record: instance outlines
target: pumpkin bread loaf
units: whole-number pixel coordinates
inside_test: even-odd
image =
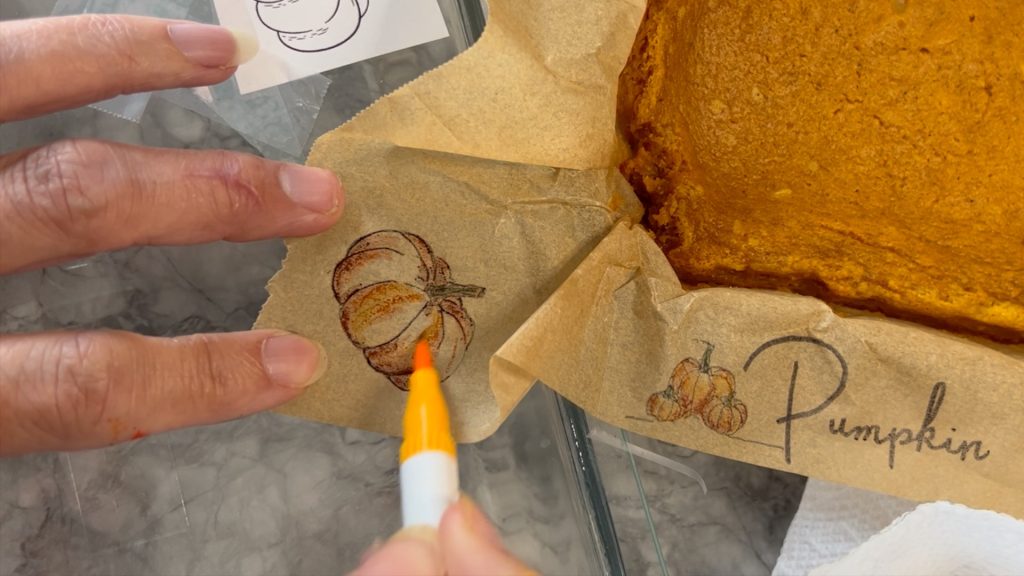
[[[1011,342],[1024,342],[1024,3],[1020,0],[855,0],[839,3],[810,0],[651,0],[620,86],[620,121],[635,152],[622,169],[648,207],[647,223],[684,282],[790,290],[846,305]]]

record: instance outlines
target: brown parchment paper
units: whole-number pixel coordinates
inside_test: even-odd
[[[453,281],[486,288],[484,296],[461,300],[476,329],[460,365],[445,382],[457,438],[471,443],[495,431],[534,382],[540,380],[594,415],[629,430],[718,455],[921,500],[947,499],[1024,516],[1024,348],[975,341],[883,318],[835,312],[819,300],[786,294],[725,288],[682,288],[664,256],[639,225],[642,207],[616,169],[626,150],[615,129],[616,85],[642,15],[643,2],[621,0],[492,0],[489,25],[480,41],[465,54],[381,100],[357,118],[317,142],[308,163],[335,171],[346,185],[346,214],[334,229],[315,238],[291,241],[285,267],[269,284],[270,297],[257,324],[302,334],[323,343],[331,363],[324,378],[282,413],[394,435],[399,434],[405,395],[371,365],[342,329],[332,283],[334,268],[361,238],[389,229],[417,235],[449,264]],[[698,359],[713,344],[712,364],[736,381],[731,411],[746,409],[745,424],[729,436],[697,415],[658,423],[646,412],[650,395],[663,391],[683,359]]]

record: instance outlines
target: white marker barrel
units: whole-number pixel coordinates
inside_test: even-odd
[[[444,511],[459,499],[459,489],[457,461],[451,454],[439,451],[429,451],[419,453],[407,459],[400,467],[403,525],[407,527],[424,525],[438,528]]]

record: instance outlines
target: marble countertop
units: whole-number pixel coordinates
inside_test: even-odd
[[[267,414],[225,424],[167,434],[103,450],[70,454],[44,454],[0,461],[0,576],[46,574],[341,574],[355,566],[366,547],[400,526],[394,439]],[[279,267],[285,250],[279,241],[241,245],[223,243],[187,248],[137,248],[0,279],[0,332],[71,328],[110,328],[160,335],[247,329],[267,296],[262,286]],[[640,439],[633,440],[696,468],[709,482],[707,497],[687,478],[648,462],[633,462],[625,452],[599,446],[599,463],[625,566],[629,574],[770,574],[802,491],[803,479]],[[546,574],[579,574],[597,571],[595,540],[578,508],[579,489],[565,469],[562,431],[552,410],[553,394],[537,387],[493,438],[459,452],[464,485],[498,524],[511,549]],[[163,147],[257,151],[233,129],[156,98],[139,124],[87,108],[0,126],[0,153],[68,137],[92,137]],[[444,41],[329,73],[332,83],[313,133],[320,133],[343,122],[378,96],[414,78],[423,68],[453,57],[457,49]],[[0,18],[48,14],[54,2],[15,0],[0,3]],[[355,81],[373,90],[347,90]]]
[[[618,538],[623,566],[629,575],[770,575],[776,565],[787,531],[800,502],[806,480],[802,477],[717,457],[627,433],[591,419],[591,427],[625,439],[634,445],[685,466],[702,477],[707,487],[706,495],[696,481],[660,464],[630,455],[627,451],[601,443],[593,444]]]

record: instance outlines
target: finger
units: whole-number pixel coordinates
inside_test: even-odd
[[[496,576],[520,576],[537,574],[511,555],[502,545],[497,531],[486,517],[469,498],[463,497],[459,502],[451,506],[443,516],[439,530],[439,536],[448,576],[474,576],[486,574]]]
[[[271,408],[295,397],[324,372],[324,360],[320,348],[314,343],[286,333],[261,331],[254,332],[161,339],[120,332],[46,333],[0,337],[0,457],[31,452],[94,448],[176,428],[220,422]]]
[[[191,244],[220,240],[245,241],[278,236],[304,236],[324,231],[339,219],[344,194],[336,177],[329,171],[264,160],[250,155],[218,151],[161,150],[86,140],[68,140],[0,159],[0,211],[5,217],[0,232],[0,273],[21,269],[102,251],[147,244]]]
[[[381,546],[369,552],[363,563],[353,572],[351,576],[436,576],[445,574],[441,553],[438,543],[436,529],[416,527],[401,531]]]
[[[251,36],[237,34],[225,28],[183,21],[172,21],[132,16],[90,14],[79,16],[19,20],[0,23],[0,87],[0,122],[24,118],[73,107],[127,93],[216,84],[228,79],[237,65],[253,56],[259,47]]]

